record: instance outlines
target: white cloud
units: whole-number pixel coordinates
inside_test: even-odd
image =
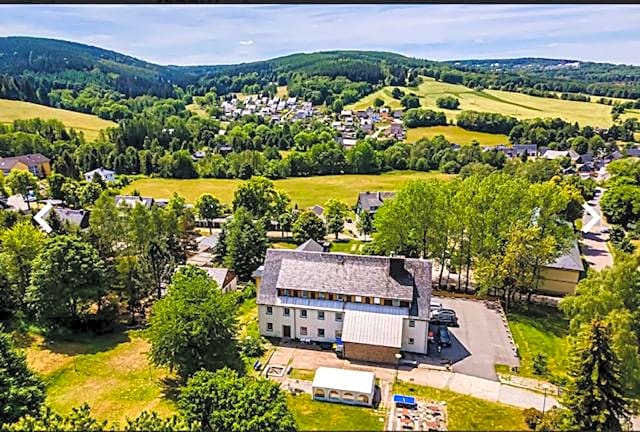
[[[253,45],[254,43],[254,41],[252,40],[243,40],[239,41],[239,44],[242,45]]]

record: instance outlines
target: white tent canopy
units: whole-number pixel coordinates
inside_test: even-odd
[[[375,390],[375,374],[371,372],[358,371],[324,367],[320,367],[316,371],[312,386],[314,398],[317,399],[345,403],[371,406],[373,402]]]

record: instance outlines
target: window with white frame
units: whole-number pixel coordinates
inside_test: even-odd
[[[343,301],[345,300],[345,296],[342,294],[336,294],[336,300],[339,301]]]
[[[393,299],[392,302],[392,306],[399,307],[400,305],[400,301],[395,299]]]
[[[319,311],[318,310],[317,315],[318,320],[324,320],[325,318],[325,312],[323,311]]]
[[[301,327],[300,328],[300,335],[303,336],[307,336],[308,332],[307,327],[303,326]]]
[[[317,331],[318,337],[325,337],[325,330],[322,328],[318,328]]]
[[[409,327],[415,327],[415,321],[413,320],[409,320]]]
[[[340,312],[336,312],[335,315],[335,321],[340,322],[342,322],[343,318],[343,314]]]
[[[267,324],[267,331],[273,331],[273,323],[269,322]]]
[[[317,297],[317,298],[321,300],[325,300],[326,298],[326,293],[322,292],[318,292]]]
[[[341,338],[342,336],[342,331],[340,330],[335,330],[335,338]]]
[[[267,315],[271,315],[273,314],[273,310],[272,306],[267,306],[266,309],[266,313]]]
[[[300,311],[300,317],[303,318],[307,318],[307,310],[303,309],[301,310]]]
[[[306,298],[308,297],[308,293],[305,291],[301,291],[301,296],[302,298]]]
[[[288,308],[284,308],[283,312],[283,316],[287,317],[290,316],[290,309]]]
[[[408,344],[411,345],[413,345],[415,341],[414,342],[414,338],[409,338],[408,340]]]
[[[360,296],[355,296],[355,302],[361,303],[362,301],[362,297]]]
[[[374,304],[378,304],[377,305],[381,304],[381,299],[377,297],[374,297]]]

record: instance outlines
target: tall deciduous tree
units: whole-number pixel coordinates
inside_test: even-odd
[[[151,343],[150,357],[152,362],[157,365],[168,366],[184,379],[201,369],[212,371],[227,366],[237,367],[238,355],[235,337],[237,322],[235,312],[235,300],[233,296],[221,292],[216,282],[209,278],[206,272],[191,266],[180,268],[173,276],[166,296],[153,305],[149,323],[148,336]]]
[[[15,293],[19,302],[21,302],[28,286],[29,287],[32,264],[45,242],[46,236],[29,221],[24,220],[17,223],[12,227],[0,233],[0,260],[6,270],[6,275],[8,279],[16,289]]]
[[[312,239],[317,242],[322,242],[326,234],[326,230],[322,219],[310,210],[305,210],[299,214],[293,225],[293,237],[295,242],[302,243],[310,239]]]
[[[234,213],[231,221],[226,224],[225,228],[224,243],[225,251],[224,264],[235,272],[241,280],[249,280],[252,272],[260,266],[264,258],[267,247],[267,242],[266,233],[263,225],[257,221],[253,220],[252,214],[244,207],[240,207]]]
[[[195,204],[197,210],[199,215],[202,219],[206,220],[210,230],[210,234],[212,231],[211,220],[221,215],[222,211],[222,205],[219,199],[210,194],[202,194],[198,199]]]
[[[373,231],[373,216],[371,212],[367,211],[363,211],[358,217],[357,224],[357,228],[362,235],[366,236],[370,235]]]
[[[609,340],[610,334],[610,327],[600,321],[594,321],[582,332],[574,354],[573,363],[569,370],[570,381],[565,393],[564,404],[571,414],[571,423],[577,430],[610,431],[622,431],[621,420],[627,419],[630,415],[629,404],[624,395],[624,390],[620,370],[621,366],[620,361],[612,350]]]
[[[67,324],[81,313],[86,312],[92,304],[99,301],[105,290],[105,273],[104,264],[95,248],[76,236],[63,235],[54,237],[49,239],[33,262],[33,269],[31,275],[31,285],[29,289],[29,297],[40,317],[49,324]]]
[[[325,203],[325,215],[328,231],[334,234],[337,240],[340,232],[344,229],[345,219],[348,213],[349,209],[347,204],[341,201],[335,199],[331,199]]]
[[[29,210],[31,209],[30,204],[29,195],[30,191],[37,194],[37,179],[30,171],[16,170],[12,170],[5,181],[14,194],[20,194],[26,202]]]
[[[115,255],[120,246],[123,246],[126,240],[123,219],[121,211],[116,207],[114,198],[105,190],[96,201],[90,215],[89,224],[89,233],[101,256],[106,259]]]
[[[202,371],[196,373],[182,390],[179,400],[179,408],[187,420],[199,424],[200,430],[206,432],[223,431],[258,431],[291,432],[296,430],[295,420],[287,405],[285,397],[278,384],[272,381],[261,378],[256,379],[248,376],[239,377],[237,373],[228,369],[223,369],[214,373]]]
[[[11,337],[8,333],[4,333],[1,325],[0,327],[0,425],[16,422],[22,416],[38,410],[45,398],[45,387],[43,382],[33,373],[28,369],[25,356],[15,348]]]

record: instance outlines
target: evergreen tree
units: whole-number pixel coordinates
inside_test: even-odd
[[[577,346],[572,366],[569,371],[570,381],[563,403],[570,410],[572,426],[580,430],[597,431],[621,431],[621,420],[628,418],[630,414],[628,402],[623,395],[624,389],[620,373],[621,365],[620,361],[611,348],[608,337],[611,327],[596,319],[582,333]]]
[[[10,335],[2,332],[2,328],[0,325],[0,425],[14,422],[24,415],[37,410],[45,400],[45,387],[42,381],[28,369],[25,356],[15,349]]]

